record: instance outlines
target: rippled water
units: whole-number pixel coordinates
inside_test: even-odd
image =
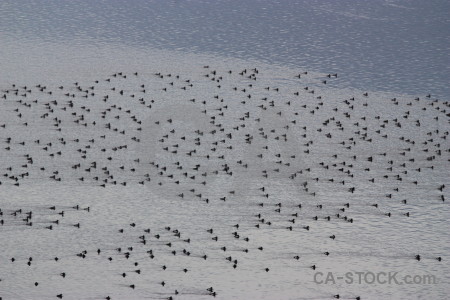
[[[55,299],[61,293],[64,299],[168,299],[213,299],[206,289],[213,286],[218,299],[333,299],[338,293],[342,299],[380,299],[445,298],[449,291],[449,221],[448,112],[449,45],[448,1],[193,1],[102,1],[1,1],[0,6],[0,87],[4,96],[0,103],[0,173],[0,206],[5,224],[0,227],[0,298],[5,299]],[[356,284],[316,284],[313,279],[317,271],[339,276],[348,272],[398,272],[402,275],[436,275],[437,285]],[[33,226],[26,226],[18,209],[34,212]],[[257,81],[238,73],[255,68]],[[117,251],[119,247],[131,253],[129,260]],[[140,244],[140,235],[147,235],[148,245]],[[237,268],[225,258],[238,259]],[[154,250],[155,258],[149,259],[148,249]],[[181,231],[181,238],[174,236],[174,229]],[[233,172],[223,171],[226,163]],[[193,256],[181,254],[186,248]],[[86,250],[85,258],[76,256]]]
[[[133,47],[167,49],[196,53],[208,53],[221,56],[249,59],[325,72],[339,72],[343,79],[336,84],[368,90],[379,90],[421,95],[432,93],[438,97],[448,97],[450,39],[448,33],[450,28],[448,14],[449,6],[447,0],[419,1],[306,1],[151,1],[145,2],[132,0],[125,5],[120,1],[19,1],[2,1],[0,25],[3,40],[5,36],[15,39],[37,40],[36,43],[51,42],[71,44],[75,42],[79,47],[109,45],[104,51],[108,52],[119,44]]]

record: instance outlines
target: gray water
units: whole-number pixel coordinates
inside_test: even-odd
[[[1,186],[0,207],[4,224],[0,226],[0,298],[5,299],[59,299],[106,299],[212,299],[211,286],[218,299],[335,299],[335,294],[344,299],[386,299],[445,298],[449,293],[448,262],[449,240],[448,90],[448,3],[444,1],[220,1],[129,1],[125,2],[53,1],[0,2],[0,91],[0,152]],[[317,284],[313,277],[330,272],[336,277],[349,272],[398,272],[399,282],[405,276],[435,275],[435,284],[351,283],[336,279],[336,283]],[[32,211],[34,216],[28,220],[25,213]]]
[[[445,98],[449,96],[450,54],[448,0],[419,1],[306,1],[145,1],[131,0],[126,5],[121,1],[19,1],[1,1],[0,29],[4,38],[32,40],[39,44],[46,42],[99,47],[107,45],[107,52],[121,44],[134,48],[153,48],[248,59],[295,68],[302,68],[324,72],[340,73],[342,79],[336,82],[337,87],[348,86],[366,90],[387,91],[417,95],[432,93],[438,97]]]

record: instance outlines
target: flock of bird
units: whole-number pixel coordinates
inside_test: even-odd
[[[26,257],[2,257],[0,264],[38,264],[40,259],[58,264],[60,280],[71,280],[72,275],[64,269],[65,261],[89,261],[106,270],[118,261],[115,285],[123,287],[129,295],[141,291],[146,298],[163,299],[222,297],[226,292],[209,285],[199,287],[172,280],[173,273],[189,276],[195,268],[207,268],[209,261],[222,260],[229,278],[251,259],[261,262],[255,272],[270,273],[273,266],[267,260],[267,244],[259,237],[271,231],[287,235],[293,244],[331,224],[358,226],[358,221],[368,215],[384,218],[414,218],[412,207],[422,201],[437,205],[447,205],[449,169],[449,103],[431,97],[404,99],[371,97],[370,93],[356,92],[350,96],[327,93],[325,89],[339,74],[325,74],[319,78],[305,72],[272,79],[256,68],[222,70],[202,65],[190,75],[167,72],[117,72],[91,82],[81,82],[52,86],[43,83],[2,85],[0,96],[0,189],[25,189],[40,185],[97,188],[147,189],[158,195],[162,204],[166,201],[188,202],[202,211],[224,210],[230,217],[203,228],[198,237],[185,229],[166,223],[154,228],[135,222],[115,228],[118,245],[98,245],[44,258]],[[66,206],[56,203],[34,206],[5,204],[0,197],[0,236],[9,230],[36,230],[48,235],[63,229],[68,234],[85,229],[82,221],[65,221],[68,215],[94,219],[98,209],[93,202],[88,206],[77,204]],[[336,255],[333,248],[303,256],[301,248],[297,253],[287,252],[289,264],[308,272],[321,268],[321,261]],[[411,252],[409,260],[442,262],[442,256]],[[1,291],[8,290],[8,275],[0,271],[0,299],[11,299]],[[339,241],[341,225],[336,225],[335,232],[322,235],[323,241]],[[41,297],[71,299],[71,294],[61,289]],[[337,291],[328,298],[363,299],[364,295],[350,295]],[[107,291],[97,291],[96,299],[116,299]],[[37,275],[25,284],[37,289],[42,286]],[[154,274],[144,285],[136,278],[150,273]],[[38,274],[49,272],[43,266]]]

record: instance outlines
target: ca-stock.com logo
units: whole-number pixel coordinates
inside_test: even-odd
[[[346,284],[350,285],[354,284],[365,285],[370,285],[374,284],[379,285],[430,285],[437,284],[438,280],[435,275],[427,274],[403,274],[397,271],[383,271],[379,272],[363,271],[354,271],[350,272],[341,273],[333,272],[316,272],[313,276],[313,281],[317,284],[323,285],[336,284]]]

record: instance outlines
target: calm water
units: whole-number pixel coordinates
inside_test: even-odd
[[[444,1],[190,1],[100,1],[0,1],[0,12],[0,108],[0,212],[0,296],[5,299],[65,299],[203,299],[213,299],[209,287],[218,293],[216,299],[335,299],[334,294],[343,299],[443,299],[450,293],[449,254],[449,108],[449,3]],[[437,277],[437,284],[348,284],[338,278],[334,284],[316,284],[313,279],[317,272],[342,276],[347,272],[399,272],[399,279],[407,275],[432,275]],[[33,211],[33,226],[26,226],[28,212]]]

